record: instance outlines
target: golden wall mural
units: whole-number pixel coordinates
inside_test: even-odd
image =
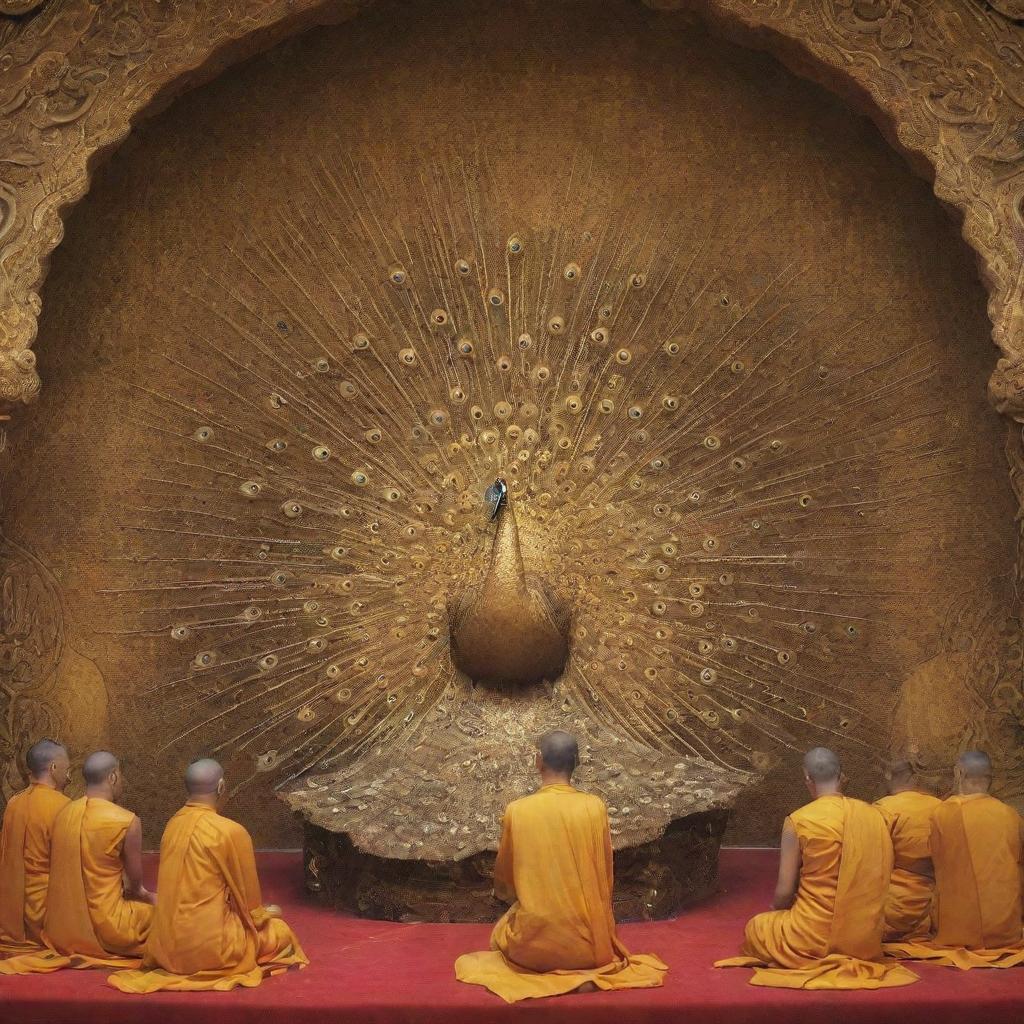
[[[1001,757],[1001,793],[1024,797],[1014,489],[1018,450],[984,396],[993,359],[983,290],[945,212],[869,122],[768,58],[710,37],[702,21],[623,3],[533,4],[379,5],[340,25],[300,35],[178,101],[113,156],[70,224],[44,292],[38,349],[44,396],[12,422],[4,476],[4,785],[14,786],[16,754],[38,730],[59,731],[78,749],[103,739],[122,751],[151,842],[178,796],[165,781],[200,752],[228,764],[235,812],[266,846],[295,846],[305,822],[310,883],[351,904],[339,876],[373,875],[356,908],[392,916],[437,914],[429,893],[457,883],[470,895],[456,916],[478,915],[502,806],[530,786],[532,738],[555,725],[576,731],[587,747],[580,781],[608,801],[616,847],[637,866],[620,901],[628,914],[660,913],[713,883],[713,851],[732,806],[731,839],[767,843],[796,799],[795,753],[814,742],[838,747],[860,795],[874,795],[884,757],[909,750],[938,788],[957,750],[981,742]],[[855,15],[886,52],[911,53],[916,36],[896,12],[835,3],[815,25],[834,34]],[[53,103],[101,103],[103,81],[53,60]],[[924,103],[935,117],[963,127],[970,95],[955,86]],[[34,391],[35,358],[15,346],[21,392]],[[61,18],[75,7],[55,3],[30,19]],[[443,876],[415,876],[426,861],[448,865]],[[373,862],[412,864],[401,879]]]

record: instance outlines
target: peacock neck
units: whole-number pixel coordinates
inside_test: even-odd
[[[484,586],[484,592],[491,596],[508,595],[525,592],[527,588],[516,519],[510,501],[506,500],[499,509],[497,517],[497,527],[492,546],[490,562]]]

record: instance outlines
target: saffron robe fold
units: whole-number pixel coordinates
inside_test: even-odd
[[[123,992],[146,993],[163,990],[229,990],[237,986],[256,987],[265,976],[282,972],[292,966],[304,967],[309,962],[292,930],[263,906],[252,841],[244,827],[205,804],[190,801],[171,818],[162,837],[157,891],[161,894],[140,969],[111,974],[109,983]]]
[[[482,985],[508,1002],[567,993],[589,982],[602,989],[661,987],[667,967],[656,955],[631,955],[617,938],[612,908],[613,858],[607,812],[602,799],[558,783],[512,803],[506,809],[495,871],[495,893],[501,899],[516,900],[492,931],[490,951],[466,954],[458,958],[455,968],[458,981]]]
[[[893,862],[893,851],[886,820],[878,810],[862,802],[836,794],[821,797],[793,813],[788,819],[798,838],[802,857],[798,892],[791,908],[759,914],[747,923],[741,957],[718,961],[716,967],[742,966],[756,968],[750,983],[767,987],[817,989],[869,989],[907,985],[919,980],[915,974],[899,965],[882,962],[882,936],[885,900]]]
[[[936,935],[928,941],[888,943],[885,951],[893,956],[923,960],[964,969],[975,967],[1010,967],[1024,964],[1024,940],[1022,936],[1021,817],[1012,807],[985,793],[953,796],[942,802],[932,815],[931,847],[936,879]]]
[[[931,857],[930,835],[932,814],[941,802],[938,798],[919,791],[907,791],[883,797],[875,803],[889,822],[894,852],[894,862],[885,909],[884,942],[926,937],[931,932],[934,878],[915,870],[916,863]]]
[[[69,798],[50,786],[33,783],[26,789],[14,795],[6,805],[0,835],[0,957],[41,950],[43,946],[42,935],[50,870],[50,850],[53,825],[57,816],[70,802]]]
[[[0,963],[0,974],[46,973],[63,968],[122,967],[138,964],[154,910],[149,904],[125,899],[123,892],[123,863],[120,855],[127,831],[135,816],[129,811],[103,799],[84,797],[68,804],[59,814],[53,826],[47,907],[42,936],[46,949],[40,953],[20,955]]]

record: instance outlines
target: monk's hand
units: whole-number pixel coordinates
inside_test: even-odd
[[[264,905],[264,909],[268,917],[275,918],[280,918],[282,914],[280,906],[273,904]]]

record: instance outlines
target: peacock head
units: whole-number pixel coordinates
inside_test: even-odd
[[[507,501],[508,489],[505,480],[498,477],[484,493],[485,506],[488,512],[489,519],[493,522],[498,516],[500,511]]]

